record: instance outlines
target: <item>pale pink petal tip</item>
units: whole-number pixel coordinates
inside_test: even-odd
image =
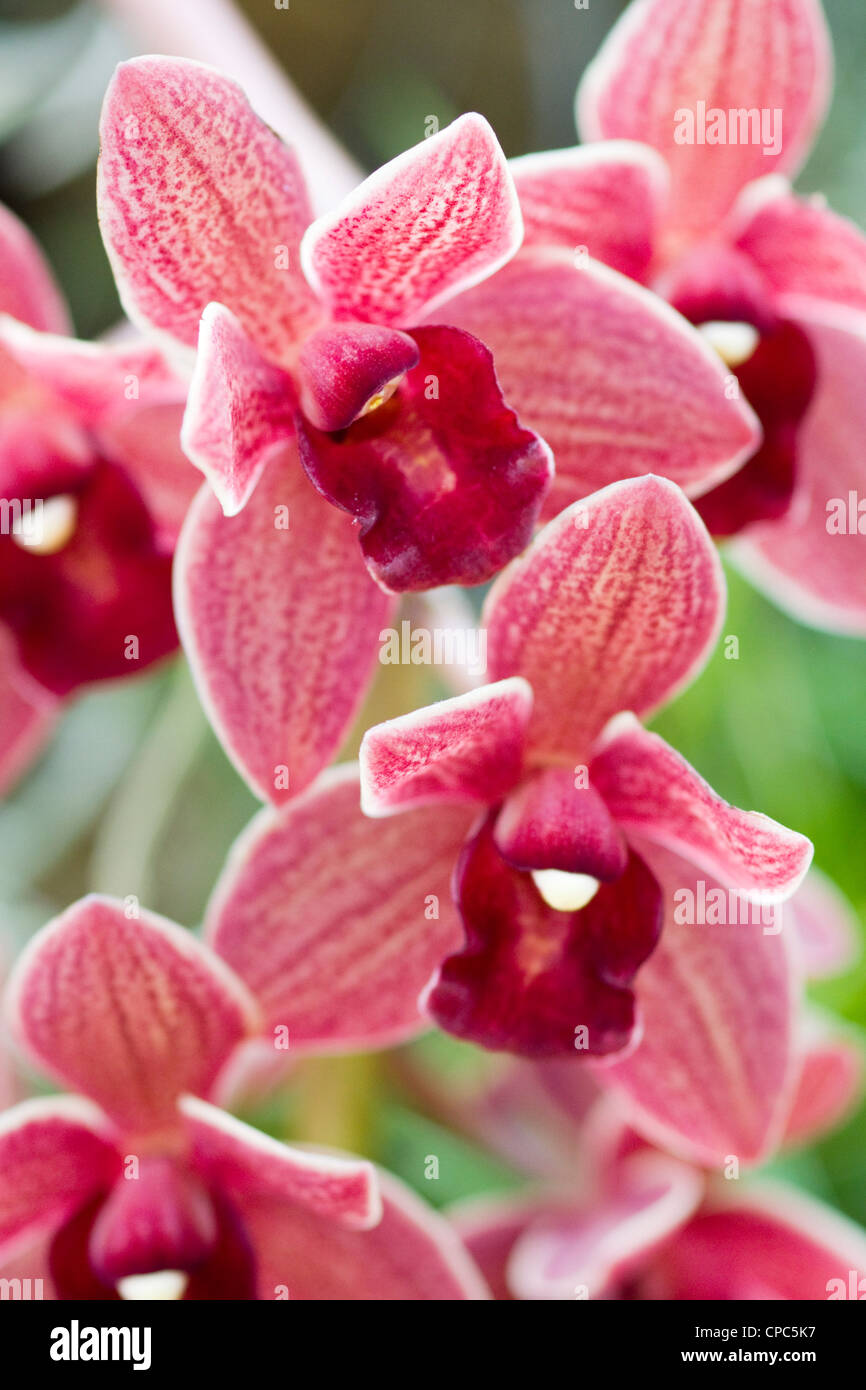
[[[71,327],[67,311],[48,265],[40,249],[28,230],[8,209],[0,204],[0,311],[36,329],[59,334],[70,333]]]

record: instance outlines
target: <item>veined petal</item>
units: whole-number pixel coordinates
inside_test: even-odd
[[[380,724],[365,733],[360,752],[363,810],[369,815],[387,815],[411,805],[461,801],[477,804],[497,803],[515,784],[521,772],[525,732],[532,710],[532,690],[526,681],[518,677],[481,688]]]
[[[496,821],[494,836],[499,851],[514,867],[532,870],[555,869],[566,873],[590,875],[602,880],[617,878],[626,868],[628,853],[624,838],[595,786],[581,784],[571,769],[548,768],[526,779],[508,797]]]
[[[119,65],[108,90],[102,111],[98,195],[101,229],[124,306],[134,322],[159,329],[188,346],[197,344],[199,318],[208,302],[218,301],[234,312],[261,350],[279,362],[290,357],[292,346],[322,314],[299,268],[298,247],[312,215],[297,158],[255,114],[239,86],[208,66],[183,59],[148,55]]]
[[[866,1287],[866,1233],[829,1208],[794,1189],[764,1182],[753,1186],[747,1194],[718,1198],[711,1208],[705,1208],[668,1243],[654,1262],[645,1297],[667,1300],[815,1300],[861,1298]]]
[[[5,1261],[40,1234],[52,1231],[92,1196],[110,1185],[118,1170],[119,1158],[109,1124],[95,1107],[75,1096],[24,1101],[0,1114],[0,1260]]]
[[[638,0],[630,5],[584,74],[577,96],[578,123],[583,140],[622,138],[642,141],[662,152],[671,170],[671,222],[680,239],[714,228],[747,182],[774,171],[796,173],[806,155],[829,99],[832,59],[826,25],[818,0],[771,0],[757,5],[747,0]]]
[[[629,985],[638,968],[655,947],[661,923],[661,902],[658,887],[640,858],[632,854],[626,872],[613,883],[602,884],[587,906],[576,912],[560,912],[545,904],[530,874],[515,870],[500,856],[492,836],[492,815],[463,851],[453,884],[466,935],[463,949],[445,960],[422,1002],[430,1016],[447,1031],[488,1048],[538,1058],[560,1055],[600,1055],[621,1050],[633,1039],[635,999]]]
[[[648,1150],[633,1154],[621,1164],[610,1192],[583,1210],[563,1211],[533,1223],[519,1238],[508,1262],[508,1283],[518,1298],[536,1300],[572,1300],[577,1296],[596,1298],[607,1294],[639,1267],[692,1215],[702,1198],[704,1185],[702,1174],[689,1165]]]
[[[508,162],[517,189],[525,228],[523,247],[559,245],[571,251],[574,257],[588,255],[637,280],[643,279],[652,258],[657,224],[664,205],[668,182],[667,166],[661,156],[648,146],[628,141],[605,141],[594,145],[527,155]]]
[[[833,212],[819,195],[804,199],[793,193],[786,179],[770,175],[746,189],[734,211],[731,238],[736,247],[749,257],[778,301],[779,313],[785,313],[786,296],[807,296],[854,309],[866,310],[866,236],[853,222]]]
[[[71,332],[69,316],[48,264],[35,240],[24,224],[0,203],[0,313],[7,314],[36,329],[61,334]]]
[[[702,888],[726,893],[713,879],[701,879],[691,863],[642,839],[634,841],[662,888],[665,920],[658,947],[637,977],[636,993],[643,1030],[639,1045],[622,1060],[614,1058],[596,1067],[596,1080],[613,1088],[629,1103],[628,1119],[641,1133],[677,1155],[709,1167],[722,1166],[732,1154],[743,1164],[756,1162],[774,1148],[786,1121],[796,1070],[792,1019],[798,990],[785,932],[767,931],[760,923],[686,921],[685,894],[697,903]]]
[[[298,420],[300,456],[305,469],[322,496],[360,520],[361,545],[370,570],[381,586],[394,591],[426,589],[449,583],[476,584],[487,580],[528,544],[553,472],[549,447],[531,431],[522,427],[500,391],[492,356],[484,344],[458,328],[431,325],[409,334],[420,350],[420,361],[403,378],[392,397],[339,434],[328,434]]]
[[[203,488],[189,511],[175,559],[175,605],[179,628],[203,704],[228,756],[259,797],[277,804],[302,791],[337,752],[372,675],[381,633],[393,604],[366,575],[353,527],[346,516],[324,505],[304,476],[292,447],[271,462],[241,515],[226,519],[209,488]]]
[[[369,1162],[349,1156],[335,1156],[287,1145],[245,1124],[215,1106],[194,1097],[182,1097],[179,1107],[192,1143],[191,1160],[199,1174],[205,1178],[209,1186],[230,1197],[275,1198],[353,1229],[366,1229],[377,1224],[382,1215],[375,1170]]]
[[[799,957],[808,978],[815,979],[841,974],[855,962],[859,954],[859,925],[852,907],[832,882],[813,866],[785,910],[794,927]]]
[[[696,512],[674,484],[653,476],[616,483],[569,508],[543,530],[529,551],[498,579],[486,601],[483,618],[488,628],[488,666],[491,680],[521,674],[533,685],[534,705],[528,743],[540,760],[583,757],[606,722],[624,708],[648,715],[691,681],[704,665],[717,637],[724,612],[725,588],[718,556]]]
[[[542,436],[554,453],[556,472],[544,515],[555,516],[569,503],[608,483],[652,472],[671,479],[691,495],[698,495],[727,477],[747,459],[760,439],[760,427],[750,407],[741,398],[728,399],[726,368],[701,335],[657,296],[590,258],[577,260],[562,249],[530,248],[493,279],[448,304],[447,318],[481,339],[492,351],[501,388],[523,422]]]
[[[462,933],[450,891],[451,871],[475,814],[463,807],[440,806],[409,812],[382,825],[360,813],[357,769],[339,766],[280,812],[263,811],[236,843],[206,912],[206,939],[248,986],[263,1008],[266,1034],[275,1048],[288,1044],[287,1062],[299,1051],[343,1051],[394,1044],[426,1027],[417,999],[442,957],[458,946]]]
[[[482,116],[470,112],[383,166],[360,185],[335,211],[319,219],[306,232],[300,253],[309,280],[337,319],[352,319],[396,326],[411,325],[452,295],[493,273],[519,249],[523,230],[518,200],[505,158],[490,126]]]
[[[777,902],[791,895],[804,878],[813,854],[809,839],[756,812],[741,811],[723,800],[675,750],[656,734],[644,730],[632,717],[617,721],[591,763],[590,779],[621,826],[683,856],[727,886],[740,892],[759,895],[762,901]]]
[[[205,474],[227,517],[234,515],[245,505],[273,453],[293,437],[296,397],[290,376],[263,357],[234,314],[219,303],[210,303],[202,315],[198,351],[184,418],[181,439],[185,455]]]
[[[94,1099],[119,1126],[139,1132],[171,1121],[179,1093],[188,1091],[206,1094],[234,1046],[256,1026],[257,1018],[251,997],[224,964],[186,931],[160,917],[140,910],[136,917],[128,917],[124,902],[94,894],[77,902],[36,935],[15,964],[6,995],[13,1034],[46,1072]]]
[[[277,1200],[248,1199],[241,1204],[242,1219],[256,1252],[258,1299],[288,1298],[294,1301],[429,1301],[480,1300],[489,1296],[482,1279],[452,1226],[388,1174],[378,1173],[383,1200],[383,1219],[370,1231],[351,1231],[326,1218]]]
[[[753,527],[731,547],[731,556],[748,577],[797,620],[825,630],[866,636],[866,463],[862,443],[866,426],[866,399],[862,387],[866,365],[866,316],[831,307],[812,299],[788,303],[807,335],[817,361],[816,390],[798,436],[798,483],[789,512],[781,519]]]

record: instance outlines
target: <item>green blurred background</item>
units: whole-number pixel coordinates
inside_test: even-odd
[[[18,941],[87,888],[139,894],[144,904],[194,926],[231,840],[256,808],[204,723],[181,662],[164,670],[81,698],[68,712],[47,754],[0,811],[0,908],[3,933]],[[420,139],[430,113],[443,125],[466,108],[479,110],[490,119],[508,155],[574,143],[573,96],[580,73],[623,6],[613,0],[592,0],[587,11],[568,0],[292,0],[288,10],[251,0],[242,8],[306,97],[365,169],[374,167]],[[866,917],[866,714],[866,644],[796,627],[732,573],[726,632],[739,637],[739,661],[716,658],[693,688],[656,722],[660,730],[733,802],[762,810],[813,838],[817,863],[848,895],[862,922]],[[117,320],[119,309],[95,221],[96,126],[101,98],[115,61],[137,50],[94,4],[72,5],[56,0],[0,0],[0,197],[25,219],[42,243],[68,296],[80,335],[94,336]],[[438,1204],[515,1180],[507,1169],[416,1111],[389,1079],[383,1062],[313,1064],[289,1095],[281,1095],[254,1117],[278,1133],[328,1124],[327,1107],[349,1107],[340,1134],[385,1162]],[[866,8],[861,0],[825,0],[836,52],[837,87],[829,119],[798,185],[805,191],[822,190],[837,209],[866,224],[866,107],[861,94],[866,65]],[[829,1139],[777,1166],[866,1224],[865,1109]],[[433,678],[385,667],[361,724],[442,695]],[[861,961],[846,977],[819,986],[815,997],[856,1025],[866,1025],[866,968]],[[440,1038],[418,1047],[451,1077],[475,1064],[467,1049]],[[424,1181],[424,1156],[433,1152],[441,1159],[438,1183]]]

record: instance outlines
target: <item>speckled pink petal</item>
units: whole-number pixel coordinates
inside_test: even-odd
[[[798,317],[816,355],[818,386],[798,437],[798,482],[789,511],[780,520],[755,526],[732,546],[731,556],[755,584],[796,620],[825,630],[859,636],[866,635],[866,463],[862,442],[866,425],[866,393],[862,390],[866,363],[866,320],[863,315],[804,299],[798,301]]]
[[[304,476],[292,447],[272,460],[242,514],[226,519],[209,488],[203,488],[190,510],[174,560],[177,623],[202,701],[228,755],[260,799],[280,803],[302,791],[337,752],[375,669],[380,633],[388,622],[393,604],[367,576],[358,548],[356,534],[348,518],[322,501]]]
[[[370,820],[360,812],[357,769],[341,766],[328,773],[296,801],[276,812],[263,812],[237,842],[206,913],[206,938],[257,997],[265,1017],[265,1036],[287,1063],[299,1052],[357,1049],[395,1044],[426,1027],[417,999],[444,955],[458,946],[463,933],[449,892],[452,869],[475,814],[461,806],[412,810],[385,823]]]
[[[348,323],[327,325],[308,338],[300,350],[296,369],[301,407],[307,419],[319,430],[336,431],[346,428],[361,415],[381,405],[394,390],[406,372],[418,365],[419,347],[407,333],[377,325]]]
[[[93,1196],[110,1185],[116,1175],[119,1159],[110,1126],[94,1105],[73,1096],[24,1101],[0,1114],[0,1258],[4,1263],[41,1234],[52,1231]]]
[[[81,899],[35,936],[15,965],[6,994],[12,1034],[43,1069],[98,1102],[119,1126],[140,1132],[171,1122],[178,1096],[183,1090],[206,1094],[235,1045],[256,1026],[257,1018],[251,998],[225,965],[186,931],[160,917],[120,900],[94,895]]]
[[[248,1199],[241,1204],[241,1215],[256,1252],[258,1297],[262,1301],[426,1301],[483,1300],[490,1295],[452,1225],[389,1175],[378,1174],[383,1198],[383,1217],[379,1224],[370,1231],[350,1231],[323,1216],[316,1216],[295,1205],[275,1200]]]
[[[590,766],[590,780],[622,827],[681,855],[731,889],[759,895],[767,903],[785,899],[799,886],[811,862],[812,847],[808,839],[759,813],[742,811],[724,801],[676,751],[659,736],[643,729],[633,717],[626,716],[613,727]]]
[[[199,318],[208,302],[218,301],[234,311],[262,351],[280,361],[289,355],[293,343],[317,321],[321,313],[299,267],[299,243],[312,215],[296,157],[254,113],[239,86],[213,69],[184,59],[150,56],[119,64],[108,90],[102,112],[98,197],[101,230],[124,305],[132,320],[157,328],[190,346],[197,344]]]
[[[626,843],[603,799],[593,785],[583,785],[569,768],[548,768],[523,781],[508,797],[496,821],[494,836],[499,851],[514,867],[533,870],[554,869],[568,873],[583,873],[604,880],[616,878],[625,870],[628,858]]]
[[[713,1205],[700,1211],[660,1252],[644,1282],[643,1297],[668,1301],[765,1300],[819,1301],[863,1298],[866,1293],[866,1233],[836,1212],[795,1189],[767,1183],[755,1184],[748,1193],[719,1196]]]
[[[68,333],[71,327],[67,311],[48,264],[35,240],[23,223],[0,203],[0,311],[37,329],[60,334]]]
[[[713,229],[747,182],[774,171],[795,173],[802,163],[829,101],[832,59],[820,0],[659,0],[636,0],[626,11],[583,76],[577,98],[578,127],[584,140],[623,138],[641,141],[662,152],[671,170],[671,222],[679,240]],[[765,125],[728,135],[728,112],[753,109]],[[713,111],[723,111],[726,143],[716,143],[711,124]]]
[[[701,891],[725,890],[685,860],[644,840],[635,842],[663,888],[665,919],[659,945],[637,976],[636,993],[643,1038],[623,1060],[615,1058],[596,1067],[596,1079],[604,1086],[612,1086],[627,1103],[629,1120],[642,1134],[679,1156],[709,1167],[721,1168],[732,1155],[744,1165],[756,1162],[775,1147],[785,1123],[797,1067],[793,1027],[798,988],[786,934],[758,923],[688,921],[690,902],[698,907]]]
[[[335,317],[397,326],[410,326],[451,296],[491,274],[514,254],[522,240],[522,222],[516,193],[504,156],[492,130],[482,116],[470,112],[382,167],[361,184],[335,211],[319,219],[306,231],[301,256],[308,277]]]
[[[787,906],[786,912],[794,927],[800,959],[807,976],[813,980],[844,973],[858,959],[860,930],[858,921],[851,905],[829,879],[813,866]]]
[[[532,711],[532,692],[527,682],[514,677],[379,724],[365,733],[360,752],[363,808],[368,815],[387,815],[412,805],[451,802],[485,804],[499,801],[515,785],[521,770],[525,731]]]
[[[363,1159],[319,1153],[285,1144],[246,1125],[224,1111],[194,1097],[184,1097],[179,1104],[192,1147],[191,1162],[210,1187],[232,1198],[275,1198],[353,1229],[366,1229],[377,1224],[382,1212],[374,1167]]]
[[[633,1040],[635,1019],[632,979],[656,945],[662,916],[660,892],[650,871],[637,855],[631,854],[626,871],[614,882],[602,884],[590,902],[577,912],[556,911],[543,900],[530,873],[513,869],[500,855],[492,838],[493,815],[464,847],[455,873],[454,891],[465,929],[463,949],[446,958],[423,999],[423,1007],[443,1029],[486,1048],[538,1059],[557,1056],[600,1056],[620,1051]]]
[[[866,309],[866,236],[853,222],[833,212],[819,195],[805,199],[793,193],[786,179],[770,176],[747,189],[733,213],[734,223],[730,236],[735,246],[749,257],[783,312],[787,296],[807,296],[849,308]]]
[[[180,437],[186,455],[206,476],[227,517],[237,514],[246,503],[270,459],[294,434],[294,417],[297,405],[293,382],[286,372],[265,359],[232,312],[219,303],[210,303],[201,320],[198,351]]]
[[[701,520],[677,486],[660,478],[649,476],[614,484],[566,510],[540,533],[532,548],[498,579],[485,602],[484,617],[488,632],[488,669],[491,680],[522,674],[532,685],[535,703],[528,740],[539,760],[580,762],[607,721],[624,708],[648,715],[691,681],[706,662],[717,637],[724,612],[725,590],[719,559]]]
[[[666,198],[668,177],[664,159],[648,146],[628,141],[605,141],[598,144],[523,156],[510,162],[524,220],[524,247],[557,245],[568,249],[576,259],[589,255],[636,280],[643,279],[652,258],[657,223]]]
[[[752,453],[761,436],[757,420],[744,400],[731,396],[725,367],[699,333],[660,298],[596,261],[574,257],[562,249],[530,248],[491,280],[447,304],[447,319],[477,336],[491,349],[502,391],[525,425],[537,431],[553,450],[556,472],[545,506],[545,516],[554,516],[570,503],[611,482],[651,472],[672,479],[691,495],[698,495],[733,473]]]
[[[411,331],[420,361],[404,375],[392,397],[339,433],[325,433],[298,419],[299,453],[310,479],[326,499],[359,519],[361,545],[371,572],[382,586],[392,591],[423,590],[446,584],[478,584],[488,580],[529,542],[554,470],[547,443],[522,425],[500,390],[493,359],[484,343],[455,327],[429,326]]]

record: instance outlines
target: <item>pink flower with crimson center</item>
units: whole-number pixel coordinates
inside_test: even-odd
[[[634,0],[582,78],[577,98],[578,125],[586,146],[511,161],[527,231],[519,258],[496,280],[524,282],[530,265],[582,245],[588,253],[652,288],[703,330],[730,368],[730,389],[740,391],[760,419],[761,434],[740,468],[723,478],[677,476],[716,536],[737,536],[732,554],[750,577],[795,618],[832,630],[866,634],[864,421],[862,378],[866,361],[866,240],[856,226],[829,210],[820,198],[803,199],[786,182],[802,165],[828,103],[832,56],[819,0]],[[519,394],[523,355],[510,344],[510,329],[481,287],[462,301],[461,325],[484,338],[494,353],[502,387],[527,424],[542,433],[556,455],[558,503],[562,505],[608,481],[604,459],[577,455],[565,427],[541,398],[533,402]],[[535,336],[536,351],[554,361],[567,345],[569,326],[552,317]],[[649,460],[637,458],[631,471],[644,471]],[[780,138],[767,140],[767,118]]]
[[[7,210],[0,208],[0,494],[4,513],[0,549],[0,698],[3,714],[0,779],[7,784],[26,765],[49,729],[57,702],[84,684],[138,671],[174,650],[177,640],[172,612],[170,574],[173,548],[195,477],[179,449],[178,436],[184,401],[183,388],[151,346],[86,344],[68,337],[68,316],[43,258],[25,228]]]
[[[256,1002],[231,970],[187,932],[150,913],[130,921],[120,901],[94,896],[75,904],[34,938],[15,967],[6,994],[12,1033],[34,1063],[83,1096],[22,1102],[0,1116],[0,1270],[4,1277],[40,1276],[53,1298],[86,1300],[160,1296],[149,1276],[161,1275],[162,1295],[198,1299],[453,1299],[484,1297],[483,1285],[446,1225],[394,1181],[363,1160],[286,1146],[233,1119],[211,1102],[226,1067],[260,1023]]]
[[[390,591],[487,580],[528,542],[551,477],[547,446],[520,425],[502,394],[486,341],[461,327],[462,307],[482,281],[522,363],[519,386],[527,406],[541,398],[567,425],[575,449],[604,453],[616,478],[637,454],[674,478],[717,479],[739,466],[757,440],[757,421],[744,403],[725,399],[723,368],[698,334],[662,302],[602,266],[526,268],[520,295],[499,269],[521,245],[522,223],[513,184],[495,137],[481,117],[468,114],[373,174],[337,211],[313,222],[295,157],[253,113],[236,84],[197,63],[146,57],[119,67],[103,110],[99,194],[102,229],[125,306],[135,321],[198,351],[183,434],[186,452],[206,474],[221,505],[205,491],[188,517],[177,563],[177,620],[200,690],[222,743],[259,796],[277,803],[301,791],[336,753],[366,684],[391,604],[355,555],[358,529],[368,572]],[[575,320],[574,341],[552,358],[538,352],[535,333],[555,313]],[[289,767],[291,787],[273,772]]]
[[[340,1051],[388,1046],[412,1037],[434,1021],[471,1040],[532,1055],[612,1055],[626,1085],[668,1132],[698,1129],[711,1144],[719,1112],[735,1116],[741,1153],[762,1150],[773,1130],[792,1061],[792,1014],[799,979],[785,929],[764,931],[763,917],[800,882],[811,856],[809,842],[765,817],[731,808],[663,741],[621,711],[647,716],[697,674],[713,647],[723,612],[724,592],[718,556],[698,515],[674,484],[650,477],[614,485],[559,516],[495,584],[485,609],[490,686],[371,730],[361,750],[364,803],[376,820],[360,810],[358,769],[337,767],[278,810],[269,808],[256,817],[231,854],[205,916],[205,937],[260,998],[268,1026],[288,1024],[297,1050]],[[677,891],[702,887],[746,904],[749,922],[722,930],[683,924]],[[555,886],[598,890],[582,909],[574,898],[549,906],[551,875]],[[722,1081],[716,1107],[695,1119],[695,1104],[710,1074]],[[450,889],[457,862],[457,903]]]

